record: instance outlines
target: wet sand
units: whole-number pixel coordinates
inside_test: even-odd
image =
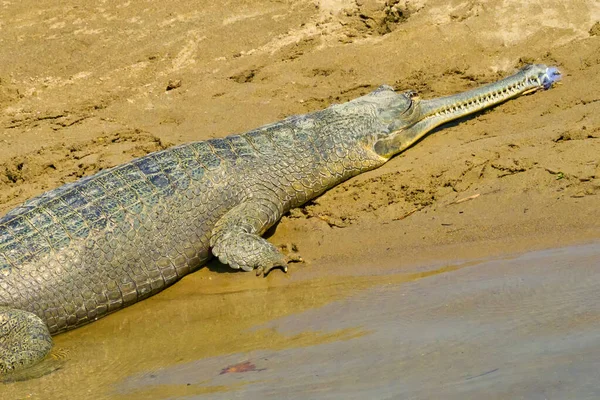
[[[395,346],[377,335],[399,338],[410,358],[388,358],[388,382],[369,375],[367,381],[388,383],[389,390],[420,398],[443,388],[469,394],[486,388],[502,397],[506,392],[531,394],[545,382],[558,398],[568,389],[587,397],[587,367],[593,355],[594,320],[581,320],[567,295],[579,287],[563,267],[544,270],[541,258],[580,266],[584,286],[596,284],[597,252],[589,264],[577,253],[541,253],[531,267],[515,256],[537,250],[563,247],[600,240],[600,100],[600,5],[596,0],[488,1],[435,0],[391,1],[361,0],[192,2],[40,1],[25,0],[0,3],[0,124],[0,214],[42,192],[171,145],[243,132],[293,114],[305,113],[360,96],[385,83],[399,90],[415,89],[424,99],[463,91],[508,75],[525,63],[536,62],[558,66],[564,74],[562,84],[546,92],[520,98],[440,130],[381,168],[350,180],[283,218],[268,234],[274,245],[297,247],[307,264],[292,264],[289,274],[276,273],[262,280],[213,263],[155,297],[78,330],[56,337],[54,356],[65,362],[62,370],[37,380],[0,386],[0,396],[10,398],[166,398],[205,393],[250,395],[266,388],[250,382],[294,372],[289,356],[301,364],[303,377],[322,359],[330,384],[351,388],[365,373],[377,370],[375,362],[360,351],[344,353],[355,342],[389,355]],[[572,361],[573,371],[560,363],[546,375],[534,372],[534,360],[547,361],[550,353],[523,346],[524,356],[509,352],[507,336],[517,343],[538,337],[543,346],[554,346],[562,333],[569,333],[560,354]],[[247,359],[264,371],[218,375],[222,369]],[[197,364],[199,375],[184,384],[169,373]],[[541,326],[537,332],[516,298],[532,302]],[[508,349],[489,365],[478,361],[486,345],[494,350]],[[408,319],[413,325],[396,326],[377,310]],[[295,318],[316,328],[287,331],[280,323],[296,326]],[[535,381],[519,386],[517,370],[525,376],[527,367]],[[415,352],[421,347],[436,349],[431,357],[420,359]],[[281,364],[264,364],[256,355],[261,351]],[[148,371],[157,371],[161,386],[150,384]],[[565,322],[548,325],[550,309]],[[332,394],[315,378],[315,393]],[[494,301],[511,305],[487,314]],[[348,361],[354,355],[366,358],[367,368],[360,369],[360,360]],[[580,303],[594,313],[594,303],[580,297]],[[278,388],[294,385],[302,381],[280,380]],[[552,299],[545,285],[563,295]],[[339,376],[334,371],[346,369],[355,375]],[[326,314],[337,306],[344,307],[341,314]],[[326,315],[334,325],[318,325]],[[505,268],[508,282],[498,281]],[[465,357],[450,348],[463,349]],[[457,323],[464,314],[465,327]]]
[[[600,245],[595,244],[534,252],[510,258],[463,265],[398,285],[398,271],[390,271],[376,287],[320,308],[281,318],[254,327],[252,331],[268,329],[290,338],[310,332],[318,332],[322,335],[337,335],[341,332],[354,332],[353,336],[341,337],[334,341],[281,350],[261,349],[202,359],[128,377],[114,387],[115,393],[125,398],[141,398],[158,392],[188,399],[307,399],[384,399],[391,398],[414,399],[520,399],[597,399],[600,395],[597,366],[600,361],[600,307],[596,299],[600,284]]]

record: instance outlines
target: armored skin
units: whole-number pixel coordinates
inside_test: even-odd
[[[260,236],[284,214],[353,176],[378,167],[441,124],[481,110],[528,92],[550,87],[560,76],[557,68],[531,64],[506,79],[464,93],[432,100],[419,100],[412,92],[396,93],[390,86],[383,86],[368,95],[306,115],[294,116],[240,135],[186,144],[151,154],[51,191],[26,202],[0,219],[0,375],[33,366],[51,350],[51,336],[75,328],[153,295],[200,267],[213,255],[233,268],[266,273],[273,268],[287,269],[287,259],[277,248]]]

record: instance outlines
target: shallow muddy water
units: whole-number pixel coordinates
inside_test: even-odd
[[[376,286],[356,296],[296,315],[287,316],[257,327],[273,329],[289,337],[307,331],[330,332],[351,329],[361,333],[355,337],[312,346],[275,351],[269,349],[209,358],[127,378],[114,388],[119,393],[133,393],[162,385],[198,385],[205,388],[222,388],[224,392],[189,397],[194,398],[302,399],[307,398],[337,399],[394,398],[412,399],[521,398],[533,399],[562,398],[599,398],[600,332],[600,307],[597,297],[600,287],[600,248],[597,244],[530,253],[513,259],[491,261],[405,283]],[[236,372],[235,363],[243,371],[245,366],[255,366],[255,371]],[[221,374],[219,367],[232,366]]]
[[[40,379],[4,385],[0,390],[10,398],[69,398],[76,394],[92,398],[129,399],[229,399],[233,398],[256,399],[343,399],[388,398],[419,399],[521,398],[532,399],[568,398],[572,399],[599,398],[600,332],[600,306],[596,298],[600,288],[600,244],[591,244],[534,252],[510,258],[454,264],[406,274],[406,268],[365,275],[362,269],[359,276],[303,280],[302,274],[276,275],[271,279],[246,279],[247,275],[200,272],[153,298],[83,328],[57,337],[54,354],[64,362],[64,368]]]

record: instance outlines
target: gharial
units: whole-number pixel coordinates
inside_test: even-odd
[[[48,354],[52,346],[51,336],[78,327],[157,293],[203,265],[213,254],[232,268],[265,273],[277,267],[287,270],[287,259],[276,247],[260,236],[284,214],[352,176],[378,167],[440,125],[532,91],[549,88],[561,77],[558,68],[530,64],[507,78],[460,94],[423,101],[410,92],[397,93],[389,86],[382,86],[373,92],[343,104],[337,104],[323,110],[289,118],[242,134],[181,145],[142,157],[48,192],[26,202],[0,219],[0,374],[10,373],[36,364]]]

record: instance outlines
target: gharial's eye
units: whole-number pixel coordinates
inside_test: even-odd
[[[413,99],[417,97],[418,97],[418,93],[416,91],[412,90],[409,90],[403,93],[407,98],[408,98],[412,100]]]

